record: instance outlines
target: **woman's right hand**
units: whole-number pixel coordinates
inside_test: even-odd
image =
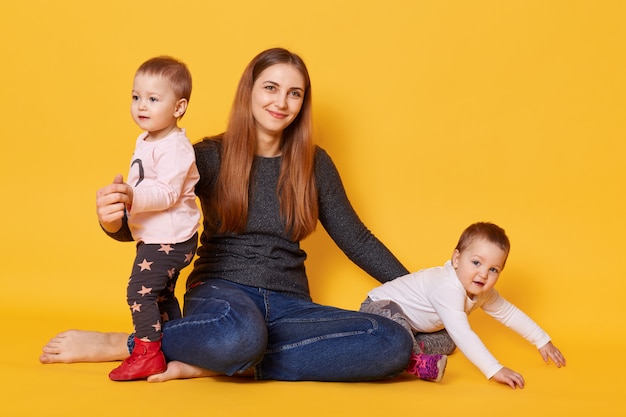
[[[112,233],[119,231],[122,225],[122,220],[125,214],[125,208],[131,205],[132,201],[132,188],[127,184],[123,182],[123,175],[117,174],[112,183],[98,190],[96,194],[96,204],[98,220],[101,225],[107,232]]]

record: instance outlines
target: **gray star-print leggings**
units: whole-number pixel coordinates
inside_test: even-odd
[[[197,247],[198,237],[196,233],[192,238],[182,243],[170,244],[147,244],[142,242],[138,242],[135,260],[127,289],[127,299],[133,319],[135,336],[146,341],[157,341],[161,339],[161,329],[163,322],[181,317],[180,307],[174,291],[179,274],[182,269],[191,263]]]
[[[379,315],[391,319],[406,329],[413,337],[413,352],[416,354],[422,353],[431,354],[441,354],[450,355],[457,347],[445,329],[431,333],[421,333],[413,331],[401,307],[393,301],[387,300],[374,301],[367,297],[360,307],[360,311]]]

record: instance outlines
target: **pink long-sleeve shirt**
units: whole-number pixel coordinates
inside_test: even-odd
[[[134,240],[150,244],[163,243],[179,243],[188,240],[195,234],[199,227],[200,213],[196,201],[194,188],[199,179],[199,174],[195,162],[195,156],[193,148],[183,128],[160,140],[153,142],[144,141],[148,133],[141,133],[137,139],[126,183],[132,187],[134,192],[132,204],[128,213],[128,222]]]

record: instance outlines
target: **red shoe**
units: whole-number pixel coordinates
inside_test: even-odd
[[[109,378],[114,381],[127,381],[147,378],[148,376],[159,373],[164,372],[167,367],[165,358],[161,350],[161,341],[149,342],[142,341],[136,337],[134,339],[134,347],[133,351],[129,357],[123,361],[121,365],[110,372]]]

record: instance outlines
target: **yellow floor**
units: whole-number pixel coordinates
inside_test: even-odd
[[[477,415],[484,416],[626,416],[626,403],[623,379],[626,370],[620,354],[626,347],[607,340],[598,348],[596,337],[589,335],[560,335],[559,347],[567,354],[568,366],[562,369],[544,364],[534,349],[509,331],[480,317],[473,320],[483,339],[502,362],[523,374],[527,383],[525,390],[515,390],[486,380],[458,351],[450,357],[446,373],[442,382],[438,384],[402,377],[383,382],[362,383],[270,382],[225,377],[175,381],[159,384],[142,382],[116,383],[108,380],[107,375],[113,363],[40,365],[37,360],[41,346],[58,330],[74,327],[103,329],[102,319],[87,316],[63,317],[39,311],[29,311],[30,315],[16,321],[17,314],[5,311],[1,314],[8,325],[0,351],[2,376],[0,380],[0,390],[4,399],[0,404],[0,415],[8,417],[27,416],[84,416],[167,415],[194,416],[232,416],[255,415],[282,416],[361,416],[404,415],[427,416]],[[108,326],[123,326],[126,318],[119,316],[119,322],[108,322]]]

